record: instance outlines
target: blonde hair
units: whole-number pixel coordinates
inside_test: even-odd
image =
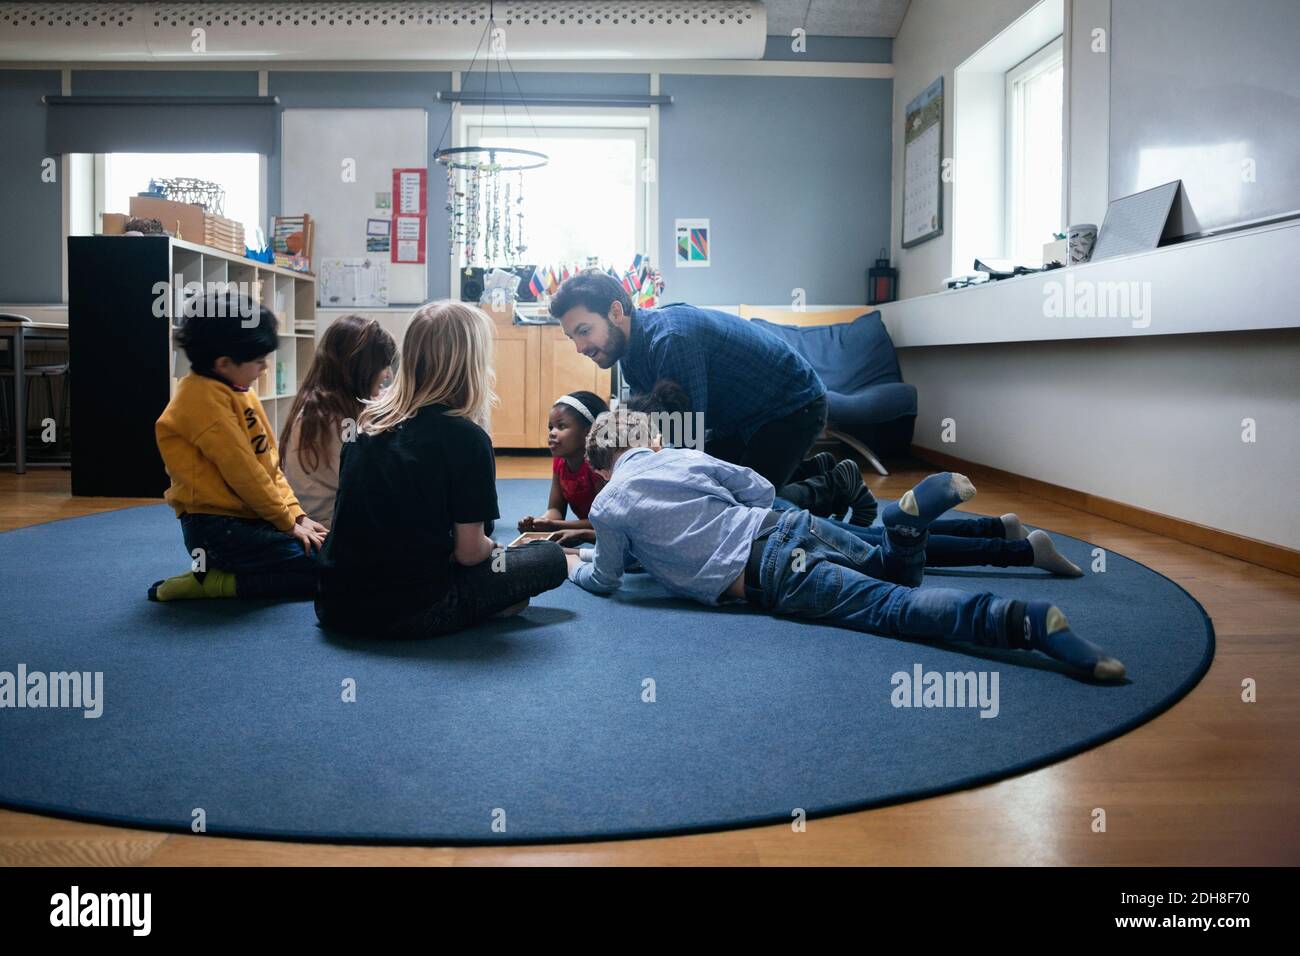
[[[435,404],[447,405],[449,414],[466,418],[483,428],[488,428],[490,408],[498,401],[494,392],[495,374],[491,364],[493,337],[492,321],[483,311],[471,305],[445,300],[426,305],[415,312],[405,334],[395,381],[374,400],[367,403],[358,420],[358,429],[365,434],[376,434],[392,428],[412,417],[423,407]]]
[[[604,412],[597,416],[587,435],[586,444],[586,456],[592,468],[602,470],[609,468],[620,453],[634,447],[651,447],[654,437],[649,416],[643,412],[630,410],[625,406],[620,406],[610,411]]]

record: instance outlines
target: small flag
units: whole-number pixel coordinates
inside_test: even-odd
[[[539,274],[540,270],[535,269],[529,284],[529,289],[534,298],[541,296],[545,289],[545,284]]]

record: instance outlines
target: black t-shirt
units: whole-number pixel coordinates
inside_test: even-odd
[[[446,414],[446,406],[434,405],[421,408],[412,418],[378,435],[359,434],[355,441],[342,443],[339,484],[331,528],[320,555],[319,605],[323,624],[346,631],[369,632],[426,608],[444,593],[449,583],[454,542],[453,524],[484,522],[490,532],[491,522],[499,517],[495,485],[495,461],[490,438],[484,430],[466,418]]]

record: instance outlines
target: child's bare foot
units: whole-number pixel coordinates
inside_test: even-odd
[[[521,612],[529,606],[529,599],[526,598],[518,603],[502,610],[493,615],[493,617],[502,618],[516,615]]]

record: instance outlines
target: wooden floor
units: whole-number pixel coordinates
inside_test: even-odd
[[[673,838],[522,848],[375,848],[249,841],[136,831],[0,810],[0,864],[135,865],[307,864],[311,865],[762,864],[1017,865],[1021,864],[1272,865],[1300,863],[1300,599],[1300,580],[978,480],[979,495],[970,506],[986,513],[1018,512],[1026,522],[1084,539],[1142,562],[1178,582],[1199,600],[1214,620],[1219,648],[1213,666],[1200,685],[1171,710],[1119,739],[1062,762],[993,784],[903,805],[811,821],[801,834],[784,825]],[[146,502],[129,500],[70,498],[68,472],[0,473],[0,530]],[[896,497],[928,469],[918,463],[868,483],[881,496]],[[500,477],[549,476],[549,458],[500,458]],[[1241,702],[1241,683],[1248,677],[1257,681],[1258,703]],[[1107,832],[1091,832],[1093,808],[1106,809]]]

